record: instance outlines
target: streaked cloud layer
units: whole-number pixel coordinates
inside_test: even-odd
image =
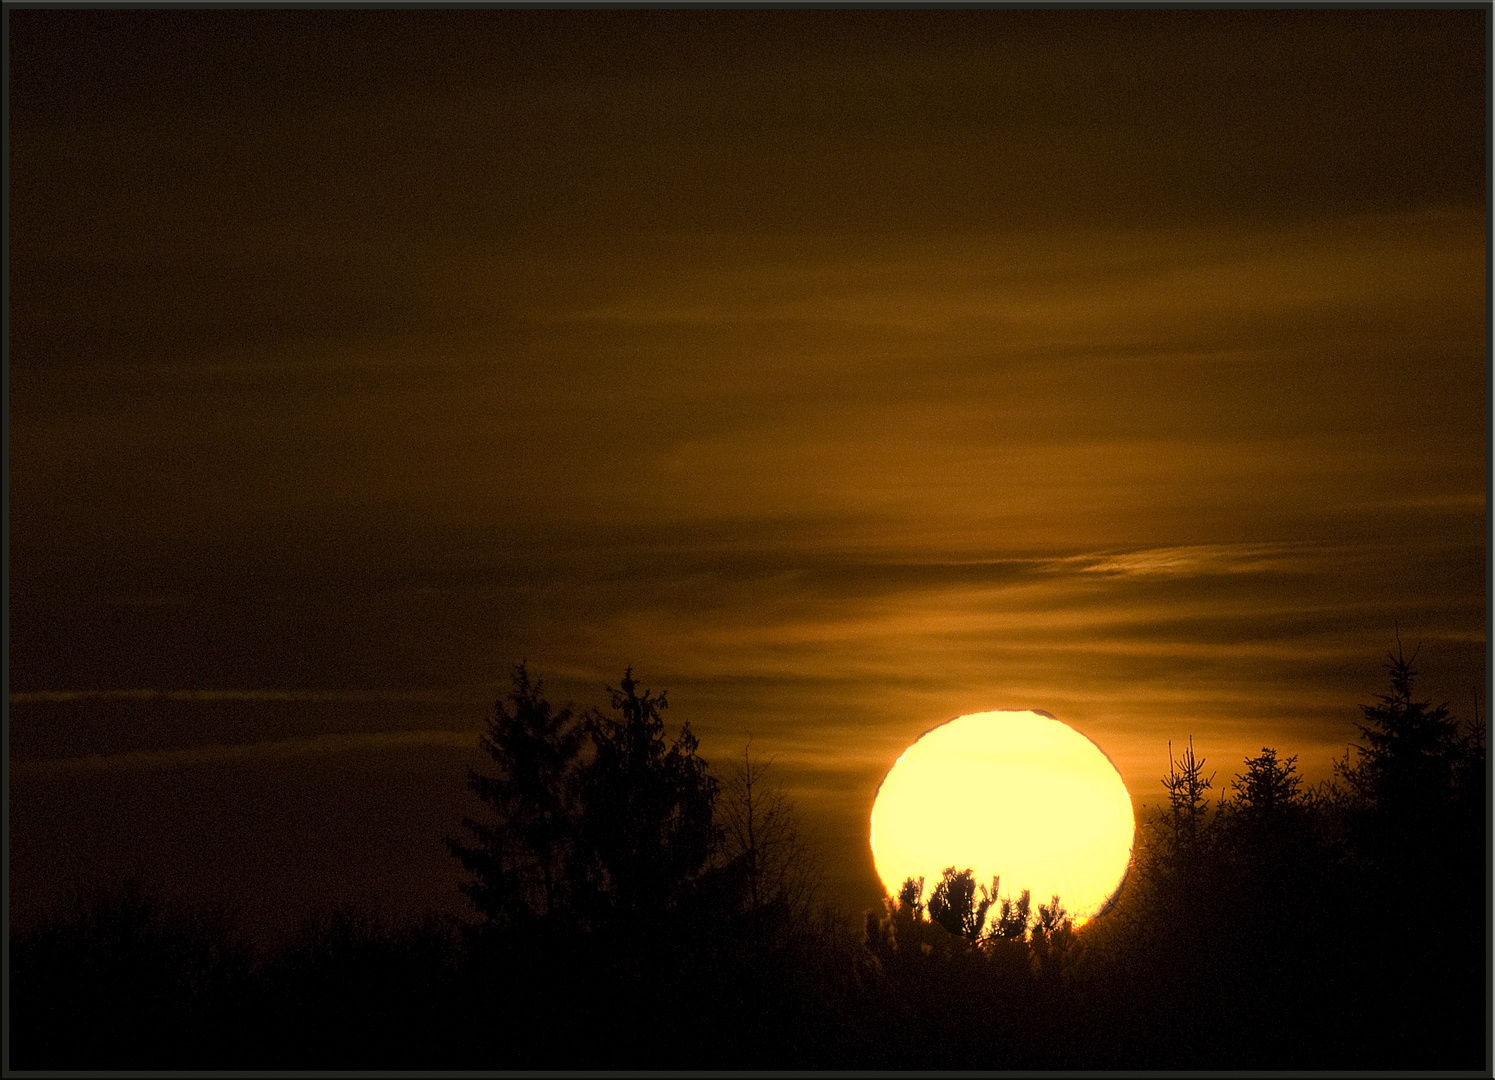
[[[320,757],[370,751],[408,749],[412,747],[442,747],[470,750],[476,739],[475,731],[436,731],[421,729],[402,732],[361,733],[354,735],[322,735],[306,738],[232,745],[213,744],[172,750],[134,751],[111,755],[86,755],[81,757],[12,762],[11,775],[24,780],[72,773],[86,773],[112,769],[200,768],[206,766],[251,762],[262,763],[291,758]]]

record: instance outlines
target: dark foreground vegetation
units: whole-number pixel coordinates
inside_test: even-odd
[[[135,889],[96,896],[71,915],[10,939],[12,1069],[357,1069],[693,1068],[1486,1069],[1488,928],[1485,736],[1479,722],[1462,731],[1445,708],[1414,700],[1412,667],[1399,653],[1390,658],[1391,691],[1365,710],[1361,734],[1327,785],[1305,790],[1292,760],[1267,749],[1218,784],[1188,744],[1164,780],[1169,807],[1141,825],[1135,866],[1114,909],[1076,930],[1057,901],[989,897],[953,866],[928,894],[914,881],[882,910],[853,921],[815,907],[814,864],[795,834],[789,806],[751,756],[719,779],[705,768],[687,728],[668,739],[658,698],[625,676],[609,714],[552,708],[521,666],[484,742],[496,767],[471,781],[487,812],[448,845],[472,875],[466,889],[478,918],[396,925],[344,913],[320,917],[274,951],[252,950],[224,919],[172,909]]]

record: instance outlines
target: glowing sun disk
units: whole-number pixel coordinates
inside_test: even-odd
[[[871,816],[871,841],[876,869],[887,891],[895,895],[906,877],[925,877],[927,896],[947,866],[975,870],[977,884],[987,885],[999,874],[1001,896],[1014,898],[1030,889],[1035,907],[1057,893],[1078,926],[1105,908],[1116,893],[1129,866],[1135,827],[1131,798],[1113,764],[1092,741],[1045,713],[1030,711],[995,711],[962,716],[925,733],[892,765],[879,790]]]

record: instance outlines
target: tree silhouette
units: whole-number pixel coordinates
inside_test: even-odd
[[[1296,754],[1279,761],[1276,749],[1264,747],[1260,755],[1246,760],[1246,772],[1236,776],[1231,785],[1234,795],[1232,806],[1239,813],[1251,819],[1273,820],[1297,805],[1301,777],[1296,776]]]
[[[1303,795],[1296,769],[1296,755],[1280,759],[1275,748],[1263,747],[1260,755],[1245,760],[1246,772],[1237,775],[1231,783],[1231,797],[1222,809],[1221,841],[1237,864],[1237,871],[1255,879],[1268,878],[1280,885],[1288,862],[1299,863],[1309,856],[1317,840],[1308,820],[1313,797]],[[1306,883],[1299,880],[1297,887],[1301,889]],[[1297,872],[1308,868],[1295,865]]]
[[[448,848],[474,877],[461,887],[491,924],[510,925],[560,917],[582,928],[614,922],[638,923],[676,908],[707,864],[718,839],[712,813],[718,785],[696,753],[697,743],[686,724],[673,742],[666,741],[661,713],[667,697],[641,692],[629,669],[610,697],[618,718],[593,710],[578,720],[569,708],[554,709],[522,663],[513,670],[509,699],[499,702],[480,743],[498,767],[494,776],[471,771],[468,786],[495,812],[496,824],[463,819],[475,843],[447,840]]]
[[[1071,962],[1077,950],[1076,938],[1072,920],[1063,905],[1060,896],[1055,893],[1048,904],[1040,904],[1030,932],[1029,943],[1035,969],[1041,980],[1051,986],[1060,979]]]
[[[994,878],[990,889],[981,886],[982,898],[977,900],[973,869],[959,871],[952,865],[945,869],[931,896],[928,907],[930,918],[951,934],[975,940],[981,936],[987,913],[995,898],[998,880]]]
[[[925,879],[910,877],[863,927],[784,916],[767,843],[780,791],[749,751],[720,793],[686,729],[671,740],[661,720],[665,703],[625,674],[610,716],[553,709],[520,664],[483,743],[498,771],[472,787],[497,820],[454,847],[472,874],[467,894],[489,914],[480,928],[441,919],[401,925],[351,910],[315,920],[268,953],[250,947],[216,915],[171,909],[136,888],[106,896],[10,938],[11,1065],[28,1069],[358,1068],[380,1063],[418,1069],[663,1068],[1017,1069],[1479,1069],[1488,1015],[1483,742],[1413,695],[1411,661],[1395,655],[1391,692],[1363,710],[1367,732],[1354,774],[1363,786],[1303,791],[1295,758],[1267,747],[1247,759],[1218,810],[1206,803],[1211,780],[1193,747],[1170,759],[1168,812],[1151,818],[1116,908],[1075,930],[1059,899],[998,898],[999,879],[977,890],[973,871],[947,867],[925,903]],[[1424,816],[1392,817],[1406,792],[1392,781],[1405,760],[1426,785]],[[1423,754],[1406,754],[1394,740],[1421,732]]]
[[[1048,934],[1071,922],[1070,918],[1063,905],[1059,895],[1054,893],[1048,905],[1040,904],[1033,926],[1034,932]]]
[[[1212,785],[1214,774],[1206,778],[1202,772],[1206,759],[1196,758],[1191,736],[1187,748],[1176,762],[1169,742],[1170,770],[1163,783],[1169,794],[1169,807],[1167,821],[1171,828],[1174,856],[1185,861],[1199,855],[1208,822],[1208,805],[1205,793]]]
[[[487,920],[500,923],[550,916],[570,907],[568,868],[580,822],[578,782],[585,732],[568,707],[555,711],[543,695],[541,682],[532,681],[523,662],[513,669],[508,705],[500,699],[480,743],[498,768],[496,776],[469,771],[469,787],[497,814],[497,825],[466,818],[462,824],[477,841],[472,846],[448,838],[448,848],[475,878],[460,887]]]
[[[1001,899],[998,916],[991,929],[991,938],[1021,940],[1026,937],[1031,921],[1031,891],[1024,889],[1015,902],[1010,898]],[[992,892],[995,894],[1000,879],[994,879]]]
[[[719,859],[725,875],[738,881],[747,913],[754,916],[769,909],[799,916],[807,915],[819,886],[818,870],[801,835],[792,803],[772,772],[772,760],[765,762],[752,756],[750,737],[741,762],[730,765],[715,804],[721,836]]]
[[[897,899],[899,908],[912,912],[915,918],[922,918],[924,908],[922,897],[925,885],[925,880],[923,876],[916,878],[909,876],[903,883],[900,888]]]
[[[9,955],[9,1065],[16,1069],[141,1070],[207,1070],[243,1051],[239,1022],[249,1002],[254,968],[251,948],[220,909],[185,909],[168,903],[136,880],[78,895],[71,917],[53,918],[22,934],[11,931]]]
[[[576,867],[592,902],[594,917],[634,924],[650,921],[678,907],[707,866],[718,837],[713,812],[719,784],[696,753],[698,744],[687,723],[672,743],[666,741],[661,711],[667,707],[666,694],[641,693],[628,668],[618,689],[609,690],[616,719],[593,710],[587,718],[587,731],[596,753],[580,774],[582,856]]]
[[[1488,833],[1483,742],[1478,734],[1462,735],[1448,707],[1414,699],[1416,650],[1407,658],[1398,635],[1396,651],[1385,658],[1392,689],[1361,709],[1364,720],[1356,725],[1362,738],[1335,768],[1349,790],[1343,806],[1351,864],[1350,887],[1357,891],[1350,917],[1359,928],[1396,925],[1409,912],[1423,913],[1415,940],[1384,934],[1372,968],[1361,976],[1371,986],[1377,977],[1398,985],[1413,985],[1432,964],[1440,974],[1383,1021],[1375,1037],[1388,1052],[1405,1058],[1405,1047],[1431,1028],[1448,1026],[1448,1017],[1459,1017],[1460,1033],[1473,1032],[1476,1016],[1488,1017],[1488,1002],[1479,1000],[1489,921],[1487,881]]]
[[[1361,707],[1366,722],[1357,725],[1365,743],[1354,745],[1358,759],[1353,767],[1345,760],[1336,771],[1384,823],[1395,823],[1395,831],[1401,834],[1422,831],[1452,793],[1461,749],[1457,725],[1446,703],[1437,707],[1413,699],[1412,689],[1418,673],[1412,668],[1418,649],[1410,659],[1404,656],[1399,637],[1396,654],[1387,653],[1387,667],[1393,692],[1378,696],[1378,704]]]

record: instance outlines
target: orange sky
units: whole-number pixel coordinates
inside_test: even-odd
[[[1224,783],[1246,755],[1272,744],[1316,781],[1346,745],[1398,624],[1435,696],[1466,717],[1486,684],[1485,11],[1048,12],[11,12],[10,617],[12,897],[21,911],[86,876],[136,872],[186,890],[330,897],[349,881],[410,905],[457,898],[440,840],[470,808],[460,781],[471,741],[510,664],[524,657],[561,697],[592,705],[629,663],[720,760],[753,746],[775,760],[821,839],[838,900],[865,903],[872,878],[862,830],[878,778],[914,736],[962,712],[1046,709],[1107,749],[1139,802],[1158,797],[1168,744],[1192,737]]]

